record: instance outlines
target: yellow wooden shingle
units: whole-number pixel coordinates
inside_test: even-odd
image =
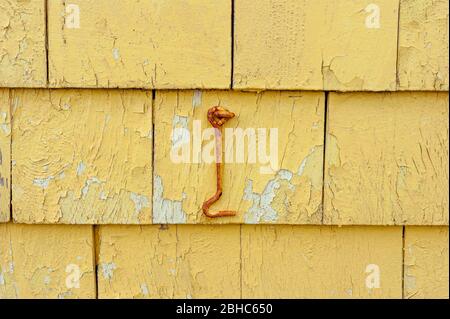
[[[449,161],[448,154],[448,118],[449,114],[448,101],[448,93],[401,92],[397,93],[352,93],[345,94],[329,93],[325,161],[324,222],[328,224],[411,225],[448,225],[449,203],[448,174]]]
[[[448,227],[434,227],[405,227],[405,239],[404,284],[404,294],[405,298],[436,298],[449,299],[449,231]]]
[[[45,17],[45,0],[31,0],[27,1],[7,0],[0,0],[0,86],[9,87],[45,87],[47,80],[46,65],[45,30],[46,26]]]
[[[401,0],[399,28],[398,69],[399,90],[419,90],[446,91],[449,87],[449,61],[448,63],[449,50],[448,46],[449,40],[448,26],[449,22],[449,0]]]
[[[153,204],[153,223],[286,223],[290,224],[305,223],[320,223],[322,216],[321,202],[322,197],[324,94],[320,92],[279,92],[249,93],[230,91],[157,91],[155,103],[155,158]],[[207,118],[208,109],[219,104],[235,113],[235,117],[227,122],[222,129],[223,138],[223,196],[211,207],[211,211],[226,210],[237,210],[237,216],[212,219],[204,216],[201,209],[204,201],[216,192],[216,168],[214,155],[214,132]]]
[[[151,222],[152,174],[152,99],[151,92],[132,90],[15,90],[12,95],[13,121],[12,145],[13,161],[12,175],[14,180],[12,188],[13,217],[16,222],[27,223],[74,223],[78,224],[105,223],[115,223],[134,224]]]
[[[180,0],[157,1],[121,0],[54,0],[49,2],[49,79],[51,87],[156,88],[226,88],[230,87],[231,57],[231,0],[196,0],[187,2]]]
[[[356,90],[372,90],[376,91],[395,90],[396,84],[397,32],[398,16],[398,0],[379,0],[374,3],[364,0],[351,1],[329,0],[302,1],[290,0],[261,0],[256,6],[253,0],[235,0],[234,68],[233,83],[234,88],[269,89]]]
[[[203,225],[171,225],[167,226],[101,226],[98,235],[98,298],[240,298],[240,237],[239,226],[230,225],[218,227]]]
[[[242,226],[242,298],[402,298],[402,227],[347,227],[268,225],[258,225],[254,226]]]
[[[95,298],[96,294],[95,285],[93,233],[91,226],[43,225],[21,225],[9,223],[0,225],[0,298]]]
[[[10,199],[11,153],[11,129],[10,114],[9,89],[0,89],[0,222],[7,222],[10,218]]]

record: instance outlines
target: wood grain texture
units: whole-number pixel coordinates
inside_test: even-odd
[[[382,0],[375,2],[380,11],[379,28],[366,27],[373,13],[368,6],[370,2],[361,0],[355,1],[324,0],[308,1],[286,0],[264,0],[255,5],[253,0],[235,0],[234,66],[233,87],[240,89],[284,89],[381,91],[396,89],[397,30],[398,18],[398,0]]]
[[[228,225],[219,227],[204,225],[171,225],[167,226],[101,226],[98,235],[99,250],[98,271],[99,298],[231,298],[238,298],[240,294],[240,237],[239,226]]]
[[[10,211],[11,205],[10,207],[11,160],[11,121],[10,112],[9,89],[0,89],[0,222],[4,222],[9,221],[11,213]]]
[[[0,299],[7,298],[50,298],[54,299],[75,298],[96,298],[94,265],[93,232],[91,226],[43,225],[21,225],[8,223],[0,225]],[[78,286],[74,285],[78,282]]]
[[[364,93],[342,94],[330,93],[329,98],[325,163],[324,223],[329,224],[410,225],[448,225],[449,203],[448,174],[449,161],[448,154],[448,119],[449,113],[447,93],[405,93],[388,94]]]
[[[436,298],[449,299],[449,231],[448,227],[441,227],[434,226],[430,227],[405,227],[405,250],[404,273],[404,290],[405,298],[417,298],[421,299],[428,298]]]
[[[31,0],[27,1],[7,0],[0,0],[0,87],[46,87],[46,59],[45,36],[45,0]]]
[[[157,91],[155,105],[155,154],[153,216],[153,223],[280,223],[294,224],[301,223],[312,224],[321,222],[321,216],[323,156],[324,94],[309,92],[277,92],[249,93],[229,91]],[[208,162],[208,155],[214,152],[214,134],[203,130],[212,128],[207,119],[207,110],[214,105],[220,105],[235,113],[236,117],[225,124],[223,131],[223,194],[220,200],[212,206],[211,210],[237,210],[237,216],[212,219],[204,216],[201,210],[203,202],[214,194],[216,185],[215,159]],[[273,169],[260,153],[268,156],[272,154],[276,156],[277,169]],[[251,144],[251,130],[258,135],[257,140],[265,142]],[[268,144],[272,137],[277,147],[273,147]],[[181,154],[188,154],[186,162],[181,158]],[[236,137],[239,129],[242,134],[240,139]],[[258,129],[266,129],[260,136]],[[242,162],[236,156],[242,154]],[[268,173],[264,168],[271,168]],[[204,141],[200,140],[203,133]]]
[[[112,224],[117,223],[134,224],[151,223],[152,174],[152,128],[151,93],[131,90],[15,90],[12,97],[14,113],[12,147],[14,164],[12,169],[13,181],[12,191],[13,217],[16,222],[27,223]]]
[[[449,35],[448,31],[449,19],[449,2],[446,0],[400,0],[399,38],[398,59],[398,90],[417,90],[448,91],[449,87],[449,64],[448,60],[449,52]]]
[[[401,298],[402,290],[402,227],[346,227],[310,226],[266,225],[242,226],[242,254],[243,298]],[[379,286],[367,285],[374,264],[378,268]]]
[[[182,0],[159,1],[119,0],[75,0],[68,2],[61,0],[49,1],[49,79],[51,87],[154,88],[230,88],[231,68],[231,0],[195,0],[187,2]],[[73,24],[74,10],[79,11],[79,24]]]

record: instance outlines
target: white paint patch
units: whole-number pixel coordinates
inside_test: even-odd
[[[45,285],[49,285],[51,281],[50,275],[49,277],[48,275],[44,277],[44,283]]]
[[[85,197],[89,191],[90,185],[95,184],[101,184],[102,182],[96,177],[91,177],[86,180],[85,185],[81,190],[83,197]]]
[[[135,207],[135,211],[137,214],[141,213],[142,209],[148,207],[150,207],[149,202],[149,200],[147,196],[138,194],[131,192],[130,194],[130,198],[134,203]]]
[[[140,287],[142,294],[146,296],[150,294],[149,293],[148,287],[146,283],[142,283],[141,282]]]
[[[72,296],[72,292],[73,291],[69,290],[68,291],[58,294],[58,299],[64,299],[68,297]]]
[[[33,180],[33,184],[40,187],[44,189],[48,188],[50,181],[54,179],[54,176],[48,176],[50,177],[42,178],[36,178]]]
[[[86,166],[84,162],[80,162],[77,167],[76,173],[78,177],[79,176],[83,174],[86,168]]]
[[[164,191],[161,177],[156,174],[154,178],[153,211],[153,223],[162,224],[169,223],[178,224],[182,224],[186,223],[187,218],[185,213],[182,207],[183,201],[186,197],[186,194],[182,193],[182,200],[172,200],[163,198],[163,193]]]
[[[305,170],[307,163],[311,158],[313,156],[317,149],[317,147],[313,147],[310,151],[308,155],[304,158],[300,164],[299,168],[298,169],[297,174],[298,176],[302,176]]]
[[[116,264],[113,262],[109,262],[111,263],[103,263],[99,266],[101,266],[102,273],[104,278],[109,280],[112,279],[114,270],[117,269]]]
[[[107,194],[103,191],[101,191],[99,195],[99,199],[102,200],[106,200],[108,198]]]
[[[0,272],[0,285],[5,285],[5,282],[3,272]]]
[[[294,174],[288,170],[282,169],[277,172],[273,180],[269,180],[261,194],[255,193],[253,191],[253,181],[248,179],[244,191],[243,199],[252,202],[252,207],[245,213],[244,218],[245,223],[250,224],[256,224],[262,221],[267,222],[275,222],[278,218],[278,212],[271,206],[275,196],[275,191],[280,188],[280,182],[283,180],[290,182]],[[289,184],[289,189],[295,189],[293,185]]]
[[[1,128],[5,135],[9,135],[11,132],[11,127],[9,123],[6,123],[7,116],[6,112],[2,111],[1,113],[0,111],[0,118],[2,122],[0,125]]]
[[[79,29],[80,27],[80,9],[78,5],[76,4],[66,4],[65,7],[65,28],[70,29]]]
[[[193,107],[197,107],[201,105],[202,103],[202,91],[200,90],[195,90],[193,93],[192,101],[192,105]]]
[[[172,148],[176,148],[187,143],[189,143],[190,139],[188,128],[188,117],[176,115],[174,115],[172,122],[172,132],[171,136],[172,144]]]
[[[113,48],[112,51],[112,53],[114,60],[118,61],[120,58],[120,53],[118,48]]]

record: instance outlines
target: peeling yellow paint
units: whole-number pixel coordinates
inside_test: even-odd
[[[157,91],[155,105],[155,157],[153,215],[154,223],[261,223],[320,223],[322,215],[321,205],[322,189],[324,94],[309,92],[275,92],[253,93],[222,91]],[[212,220],[204,216],[201,211],[202,203],[214,194],[216,182],[215,162],[205,162],[202,151],[209,154],[208,150],[214,149],[214,138],[206,137],[203,142],[196,140],[194,134],[198,129],[200,137],[204,129],[211,127],[207,120],[207,109],[216,105],[224,106],[236,114],[235,118],[226,123],[224,130],[238,129],[247,130],[265,128],[266,146],[266,154],[275,153],[278,158],[278,168],[267,173],[263,170],[269,165],[260,160],[259,151],[264,151],[259,143],[255,149],[246,148],[250,145],[248,135],[242,149],[235,143],[224,144],[223,149],[223,184],[224,192],[221,199],[210,208],[214,210],[237,210],[237,216]],[[179,163],[170,154],[183,151],[178,151],[177,145],[185,145],[189,154],[189,163]],[[271,134],[270,128],[277,129],[277,150],[268,147]],[[226,163],[227,145],[232,146],[233,158]],[[239,163],[236,154],[243,154],[244,161]],[[254,163],[250,163],[248,159],[255,155]],[[229,136],[224,132],[224,141]]]
[[[116,87],[153,88],[226,88],[230,87],[231,53],[231,0],[193,0],[188,2],[180,0],[161,1],[117,0],[73,0],[69,3],[62,0],[49,1],[49,79],[51,87],[95,87],[112,88]]]
[[[449,203],[449,115],[448,92],[448,85],[448,0],[259,0],[126,0],[0,0],[0,298],[449,298],[448,225]],[[215,133],[205,115],[211,106],[223,106],[236,114],[223,126],[223,195],[210,209],[236,211],[237,216],[213,219],[203,216],[202,203],[216,191]],[[133,89],[159,89],[153,92]]]
[[[398,22],[398,0],[378,0],[375,5],[365,0],[352,1],[326,0],[307,1],[285,0],[261,0],[256,6],[253,0],[235,0],[234,84],[234,88],[267,89],[360,90],[384,91],[396,89],[397,28]],[[379,21],[375,15],[379,12]]]
[[[13,111],[13,140],[12,147],[14,163],[12,170],[13,182],[12,192],[13,216],[15,221],[25,223],[64,223],[87,224],[119,223],[132,224],[151,222],[152,175],[152,98],[150,92],[113,90],[15,90],[12,95]]]
[[[10,114],[9,93],[9,89],[0,89],[0,222],[7,222],[10,218],[10,180],[11,158],[11,129]]]
[[[448,225],[449,206],[448,169],[449,165],[448,150],[448,119],[449,113],[447,93],[414,93],[379,94],[371,93],[351,93],[344,94],[330,93],[329,100],[325,163],[324,223],[329,224],[358,224],[381,225],[399,224],[414,225]]]
[[[257,226],[242,226],[242,298],[401,298],[402,290],[402,227],[357,227],[301,226],[275,225],[259,225]],[[379,276],[377,285],[372,285],[370,276]],[[369,271],[372,267],[377,267],[377,274]]]
[[[0,0],[0,86],[13,87],[46,87],[46,59],[45,36],[45,0],[14,1],[6,0]]]
[[[95,286],[93,246],[93,234],[91,226],[41,225],[21,225],[9,223],[0,225],[0,299],[7,298],[96,298]]]
[[[98,261],[98,298],[240,298],[240,237],[239,226],[227,225],[217,227],[206,225],[171,225],[167,226],[101,226],[98,235],[99,254]]]
[[[404,290],[405,298],[436,298],[449,299],[449,231],[448,227],[406,227],[405,232],[405,241],[404,282]]]
[[[398,68],[399,90],[415,90],[448,91],[449,87],[449,47],[449,35],[448,31],[449,23],[449,0],[401,0],[399,28]]]

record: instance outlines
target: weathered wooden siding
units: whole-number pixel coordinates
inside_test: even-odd
[[[448,0],[301,0],[0,0],[0,298],[448,298],[449,147],[448,60]],[[217,190],[213,132],[206,116],[211,106],[223,106],[236,114],[223,128],[223,196],[210,210],[236,210],[235,217],[209,219],[202,214],[202,203]]]

